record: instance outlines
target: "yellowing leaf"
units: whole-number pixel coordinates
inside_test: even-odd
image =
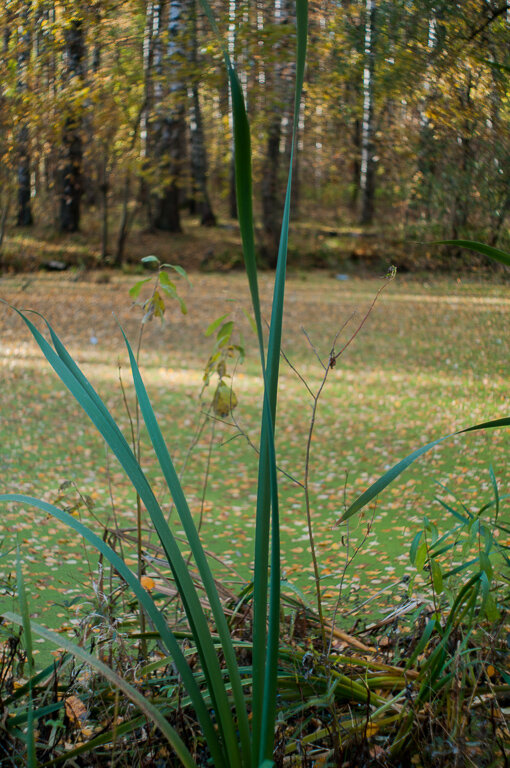
[[[155,581],[151,577],[144,575],[143,575],[140,580],[141,585],[148,591],[151,591],[155,586]]]
[[[66,699],[65,704],[65,709],[67,717],[72,724],[77,724],[81,726],[87,718],[87,711],[85,705],[77,696],[73,695]]]

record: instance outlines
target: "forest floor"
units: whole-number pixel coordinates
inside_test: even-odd
[[[401,578],[415,574],[409,559],[409,547],[426,514],[444,531],[454,526],[435,499],[460,498],[472,509],[491,499],[490,464],[498,480],[501,495],[509,491],[508,430],[457,437],[432,451],[381,496],[376,507],[349,527],[335,524],[344,509],[378,475],[418,446],[454,430],[508,414],[510,295],[504,283],[447,278],[416,279],[403,275],[387,286],[359,335],[331,371],[319,405],[311,449],[310,471],[311,509],[325,598],[331,610],[342,597],[340,625],[347,629],[399,601],[406,587]],[[183,469],[184,486],[207,548],[223,561],[218,570],[237,592],[249,578],[253,545],[256,455],[249,443],[256,445],[261,389],[255,340],[243,310],[250,311],[246,278],[242,273],[212,274],[190,273],[191,286],[179,278],[179,290],[189,307],[186,316],[169,304],[163,324],[156,320],[144,326],[141,356],[142,372],[177,467]],[[93,428],[45,362],[19,317],[6,306],[0,307],[0,463],[2,492],[20,492],[65,504],[97,531],[104,527],[134,528],[135,506],[134,494]],[[142,314],[127,293],[138,277],[113,272],[69,273],[5,276],[0,279],[0,297],[15,306],[37,310],[49,320],[128,435],[130,429],[120,383],[124,386],[132,415],[134,407],[127,356],[117,322],[136,343]],[[33,614],[52,626],[72,626],[95,605],[91,583],[98,580],[96,559],[74,535],[39,511],[12,505],[2,509],[0,536],[0,611],[13,608],[16,536],[20,540]],[[381,285],[379,271],[371,278],[337,279],[323,272],[295,273],[289,277],[282,349],[314,393],[325,374],[318,357],[327,363],[334,335],[347,322],[336,344],[337,351],[359,323]],[[309,391],[288,364],[282,361],[277,437],[280,476],[283,562],[287,580],[313,603],[313,584],[303,490],[305,456],[313,401]],[[247,350],[244,364],[232,362],[233,386],[239,402],[232,420],[208,422],[186,463],[188,452],[212,395],[213,384],[201,396],[203,372],[214,341],[204,333],[211,321],[228,312]],[[162,501],[169,506],[168,494],[144,439],[141,460]],[[269,318],[272,274],[260,275],[264,315]],[[358,606],[382,591],[385,598],[362,608]],[[94,503],[78,506],[78,493]],[[127,562],[135,564],[134,553],[126,547]]]
[[[508,275],[485,258],[471,252],[467,255],[451,248],[445,249],[430,243],[441,238],[440,233],[420,230],[413,233],[398,228],[393,211],[388,222],[374,227],[361,227],[347,217],[341,218],[326,217],[322,211],[307,210],[307,216],[292,222],[290,233],[288,262],[290,271],[321,269],[331,272],[368,277],[380,270],[384,272],[393,263],[402,273],[427,274],[435,272],[476,276],[497,274],[500,280],[509,280]],[[108,255],[102,259],[102,237],[97,211],[84,209],[81,232],[60,234],[53,221],[41,222],[29,228],[9,228],[0,251],[0,273],[31,273],[40,268],[51,269],[51,262],[59,262],[61,267],[78,273],[111,265],[115,259],[119,211],[113,211],[108,232]],[[196,217],[183,215],[181,234],[148,231],[140,219],[135,219],[125,244],[124,267],[125,272],[137,271],[142,257],[153,253],[163,262],[177,263],[191,271],[222,272],[242,269],[242,249],[238,222],[223,216],[215,228],[203,228]],[[259,226],[255,233],[256,247],[259,253],[267,247],[262,230]]]

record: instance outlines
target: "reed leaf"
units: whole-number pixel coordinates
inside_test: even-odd
[[[438,245],[449,245],[464,248],[487,256],[493,260],[506,265],[510,267],[510,254],[497,248],[476,241],[464,240],[445,240],[434,243]]]
[[[159,728],[184,766],[188,768],[196,768],[196,765],[189,751],[175,730],[156,707],[146,699],[143,695],[105,664],[79,646],[68,639],[42,626],[35,622],[31,621],[31,627],[33,632],[57,646],[63,648],[69,653],[86,663],[102,675],[135,704],[142,713]],[[13,623],[23,625],[24,621],[22,617],[9,611],[3,614],[5,619]]]
[[[38,763],[35,748],[34,721],[33,696],[33,687],[34,669],[32,636],[29,611],[21,563],[19,544],[17,550],[17,560],[16,565],[18,598],[21,614],[21,624],[23,628],[23,640],[26,652],[29,675],[28,686],[28,693],[27,732],[26,736],[27,748],[27,764],[28,768],[36,768]]]
[[[389,485],[406,469],[418,458],[436,446],[452,437],[470,432],[501,427],[506,426],[510,426],[510,416],[498,419],[469,427],[449,434],[433,441],[417,449],[396,464],[376,481],[354,501],[339,519],[337,524],[343,522],[361,510]]]
[[[228,765],[221,750],[217,734],[194,676],[177,641],[168,626],[164,616],[158,609],[149,593],[143,588],[136,576],[119,556],[97,535],[72,516],[48,502],[35,498],[19,494],[0,494],[0,502],[14,502],[36,507],[62,522],[81,536],[103,555],[131,589],[151,622],[157,630],[160,638],[166,647],[172,660],[181,676],[185,687],[191,699],[211,751],[219,765]]]

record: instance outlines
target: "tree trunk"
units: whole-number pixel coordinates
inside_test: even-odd
[[[63,151],[61,161],[59,177],[60,197],[60,228],[62,232],[74,232],[78,230],[80,225],[80,203],[82,192],[82,178],[83,146],[81,134],[81,116],[72,110],[65,119],[63,133]],[[78,19],[72,19],[65,31],[65,50],[66,72],[69,85],[76,79],[83,80],[84,73],[85,53],[83,22]]]
[[[191,0],[191,27],[189,57],[192,68],[192,85],[189,91],[190,124],[191,172],[193,187],[193,193],[192,198],[200,214],[201,224],[205,226],[216,226],[216,218],[213,212],[207,186],[207,156],[197,78],[199,74],[197,68],[197,17],[196,0]]]
[[[191,152],[191,165],[193,181],[198,194],[198,208],[200,215],[201,224],[204,226],[216,226],[216,218],[213,212],[207,186],[207,157],[201,111],[200,106],[198,87],[195,82],[192,87],[191,100],[191,113],[190,130]]]
[[[108,252],[108,193],[109,189],[107,149],[105,147],[102,160],[101,176],[102,176],[100,185],[102,209],[102,251],[101,256],[103,261],[107,258]]]
[[[29,226],[33,224],[33,218],[31,208],[31,189],[29,131],[28,124],[24,123],[20,127],[17,140],[18,146],[18,170],[17,174],[18,184],[18,199],[17,226]],[[19,49],[17,62],[18,90],[20,94],[27,90],[27,68],[30,56],[31,41],[30,28],[30,4],[25,2],[22,9],[21,23],[18,28],[18,41]]]
[[[31,187],[30,164],[30,156],[28,146],[28,128],[25,124],[21,129],[18,141],[19,162],[18,167],[18,197],[17,226],[29,226],[33,224],[33,218],[31,208]]]
[[[4,239],[5,235],[5,231],[6,225],[9,209],[9,200],[7,199],[3,205],[0,217],[0,252],[1,254]]]
[[[79,230],[80,222],[80,205],[82,190],[82,169],[83,151],[79,120],[69,116],[64,123],[63,143],[64,149],[63,156],[64,160],[60,168],[60,230],[64,232],[75,232]]]
[[[375,183],[374,164],[374,86],[375,64],[375,28],[376,0],[366,0],[365,40],[364,45],[363,102],[363,120],[362,125],[361,148],[360,184],[361,196],[361,206],[360,223],[364,225],[371,224],[373,220],[374,210]]]
[[[180,180],[185,152],[185,131],[184,119],[185,101],[187,92],[183,67],[185,56],[183,45],[186,35],[184,4],[183,0],[170,0],[168,11],[167,30],[167,46],[162,68],[169,88],[163,103],[163,82],[159,94],[159,81],[156,85],[154,96],[156,117],[154,121],[153,137],[150,143],[150,153],[158,162],[161,181],[160,191],[151,194],[151,225],[156,229],[178,233],[182,231],[180,220]]]
[[[149,227],[152,227],[152,221],[151,202],[148,182],[144,172],[150,167],[150,116],[154,101],[153,90],[153,79],[152,75],[154,52],[154,38],[158,39],[160,32],[160,22],[161,8],[160,3],[148,0],[146,8],[145,24],[142,47],[144,79],[144,96],[140,119],[140,152],[142,172],[140,176],[139,200],[145,211]],[[124,197],[123,208],[123,221],[120,228],[117,247],[116,262],[123,259],[124,242],[127,235],[125,224],[127,220],[127,202]],[[130,187],[129,172],[125,181],[124,191]]]
[[[280,233],[282,206],[279,191],[279,182],[281,119],[280,114],[273,113],[268,131],[262,188],[262,213],[265,238],[265,258],[268,264],[273,269],[276,265]]]
[[[237,219],[238,215],[237,204],[236,181],[235,162],[235,152],[233,126],[233,115],[231,91],[227,82],[227,89],[229,109],[229,124],[231,136],[231,150],[229,166],[229,213],[231,218]],[[236,0],[229,0],[229,19],[228,42],[228,51],[232,63],[235,67],[237,34],[237,25]]]
[[[277,44],[272,50],[276,58],[272,71],[267,65],[265,73],[265,89],[271,93],[270,110],[262,184],[262,213],[265,238],[265,259],[270,267],[276,267],[280,236],[284,194],[279,180],[280,164],[280,145],[282,137],[282,115],[286,116],[288,121],[292,119],[291,96],[291,83],[293,79],[293,67],[286,67],[283,61],[281,45]],[[282,2],[278,0],[269,19],[269,23],[289,24],[293,12],[288,2]]]

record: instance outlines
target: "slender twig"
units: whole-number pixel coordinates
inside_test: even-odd
[[[303,376],[287,356],[282,348],[280,351],[281,356],[291,370],[293,371],[303,384],[313,399],[315,397],[314,393]]]
[[[317,411],[320,398],[326,384],[329,373],[336,365],[338,358],[343,354],[360,332],[371,313],[380,295],[390,280],[394,278],[396,272],[395,268],[390,268],[386,280],[377,292],[373,300],[358,326],[337,354],[335,350],[335,345],[341,332],[345,329],[351,318],[345,321],[341,328],[337,332],[330,347],[329,364],[325,366],[305,329],[303,331],[311,347],[324,370],[324,375],[314,398],[306,448],[304,479],[305,507],[309,540],[314,576],[318,612],[321,630],[323,652],[327,654],[328,646],[324,620],[321,589],[321,580],[313,530],[309,483],[311,447],[316,420]]]
[[[308,333],[304,327],[300,329],[305,336],[312,350],[316,356],[321,366],[326,371],[326,367],[321,358],[317,350],[311,340],[308,334]]]
[[[354,340],[362,329],[364,325],[371,313],[379,297],[389,283],[394,277],[394,272],[389,272],[385,282],[381,286],[377,292],[371,304],[357,328],[338,353],[330,356],[330,367],[334,367],[334,365],[338,359],[346,350]]]
[[[499,17],[505,13],[510,10],[510,4],[505,3],[496,9],[489,9],[490,13],[484,22],[480,25],[471,33],[467,39],[470,42],[477,36],[482,32],[494,21]]]

